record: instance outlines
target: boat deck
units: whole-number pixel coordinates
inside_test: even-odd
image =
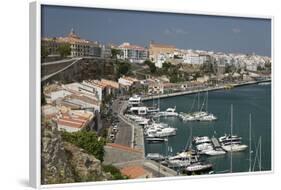
[[[214,147],[215,148],[221,148],[221,146],[217,138],[213,137],[212,136],[211,140]]]

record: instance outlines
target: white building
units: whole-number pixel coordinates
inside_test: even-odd
[[[155,65],[156,67],[161,68],[162,68],[163,64],[167,59],[167,57],[163,54],[159,54],[156,56]]]
[[[118,84],[119,82],[120,86],[127,87],[129,88],[130,87],[137,83],[139,83],[139,80],[131,77],[123,76],[124,77],[120,77],[118,80]]]
[[[185,54],[183,57],[183,63],[190,64],[203,64],[206,59],[206,56],[199,56],[199,54]]]
[[[134,96],[129,98],[128,103],[129,105],[134,106],[138,106],[141,102],[141,97],[136,95],[134,95]]]
[[[119,48],[121,51],[121,57],[119,58],[129,60],[130,62],[137,63],[143,63],[147,58],[148,60],[148,50],[143,47],[136,45],[131,45],[131,44],[126,42],[120,45]]]
[[[103,96],[103,91],[105,88],[105,86],[101,84],[100,85],[100,81],[94,80],[85,80],[81,82],[83,83],[79,83],[77,82],[64,85],[64,89],[65,88],[71,92],[72,90],[72,92],[77,94],[78,93],[82,93],[86,96],[90,97],[91,98],[98,99],[96,100],[101,101]]]
[[[51,92],[45,94],[45,98],[47,103],[51,103],[55,101],[60,98],[63,98],[67,96],[72,94],[72,93],[66,90],[62,90],[64,89],[60,90],[59,90]]]

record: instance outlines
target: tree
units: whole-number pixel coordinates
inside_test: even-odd
[[[257,71],[262,71],[263,70],[261,66],[259,64],[257,67]]]
[[[174,55],[174,59],[181,59],[178,55]]]
[[[118,61],[117,64],[117,70],[118,74],[117,72],[118,76],[119,76],[127,74],[130,70],[131,66],[127,61]]]
[[[232,65],[228,64],[225,64],[225,73],[231,73],[233,68],[232,69]]]
[[[151,73],[155,73],[157,69],[154,63],[149,60],[147,60],[143,63],[149,66],[150,70]]]
[[[62,58],[64,58],[69,55],[71,54],[71,48],[69,44],[63,44],[58,47],[58,52]]]
[[[269,61],[268,60],[265,64],[266,69],[267,68],[271,68],[271,62]]]
[[[96,132],[91,131],[89,132],[82,130],[83,131],[73,132],[74,133],[64,132],[62,134],[63,140],[64,140],[73,144],[83,149],[90,154],[94,155],[94,156],[102,162],[104,157],[104,152],[105,139],[102,138],[97,136]]]
[[[111,57],[113,58],[117,58],[117,55],[121,55],[121,50],[113,48],[112,50],[111,48]]]
[[[271,62],[269,61],[268,60],[265,64],[265,69],[267,70],[271,70]]]
[[[170,67],[171,69],[171,65],[172,66],[170,62],[164,62],[162,66],[163,69],[166,73],[169,69]]]
[[[202,70],[207,73],[214,73],[214,69],[213,64],[209,61],[205,61],[207,62],[204,62],[202,66]]]
[[[128,179],[128,177],[127,176],[123,176],[119,169],[112,165],[102,165],[102,167],[103,171],[108,172],[112,175],[113,179],[113,180],[117,180]]]

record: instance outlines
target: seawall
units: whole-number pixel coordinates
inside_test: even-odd
[[[151,99],[160,98],[167,98],[177,96],[192,94],[195,94],[200,92],[213,91],[218,90],[225,89],[225,86],[230,85],[231,87],[235,87],[249,85],[256,84],[264,82],[269,82],[272,80],[270,79],[266,80],[258,81],[251,81],[243,83],[236,83],[221,85],[222,86],[211,87],[201,88],[203,89],[190,90],[179,92],[171,93],[167,94],[163,94],[151,96],[142,97],[142,101],[153,100]]]

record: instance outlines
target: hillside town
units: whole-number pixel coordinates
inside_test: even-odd
[[[134,127],[131,120],[124,116],[130,108],[130,98],[137,98],[138,106],[144,100],[206,91],[220,89],[230,89],[240,85],[244,85],[271,80],[271,58],[255,54],[229,53],[202,50],[184,49],[179,48],[174,45],[150,41],[146,47],[128,42],[117,45],[111,43],[103,44],[99,42],[80,38],[73,29],[64,37],[44,37],[41,41],[41,54],[42,66],[51,66],[76,59],[83,64],[90,60],[96,60],[95,64],[105,60],[109,63],[111,77],[97,70],[97,75],[89,74],[89,78],[83,78],[69,82],[62,80],[52,79],[53,75],[42,83],[42,122],[44,127],[55,123],[58,131],[73,133],[81,131],[94,131],[100,137],[105,139],[107,148],[105,155],[105,162],[114,165],[115,154],[112,149],[116,148],[129,153],[143,152],[131,160],[144,159],[143,131]],[[132,178],[144,178],[156,176],[172,176],[177,174],[173,171],[169,172],[169,168],[165,173],[165,168],[158,175],[156,166],[150,163],[144,166],[140,164],[136,166],[127,165],[119,167],[122,175]],[[67,72],[68,64],[65,69],[61,72]]]
[[[73,30],[65,37],[42,38],[42,51],[46,52],[42,55],[49,59],[60,58],[60,47],[68,45],[70,49],[69,53],[66,57],[72,58],[77,57],[88,57],[109,59],[113,58],[121,62],[124,61],[133,66],[129,66],[131,70],[121,74],[117,81],[106,79],[106,77],[93,80],[86,80],[65,84],[51,83],[43,86],[43,91],[47,105],[43,107],[43,114],[48,117],[59,113],[58,122],[59,128],[63,128],[69,131],[75,131],[89,125],[94,117],[92,112],[86,111],[82,112],[78,110],[90,108],[97,112],[101,111],[102,102],[109,97],[116,97],[121,94],[129,96],[136,94],[140,95],[144,97],[154,95],[168,94],[174,92],[187,91],[214,86],[224,85],[226,87],[230,87],[232,83],[240,83],[258,80],[270,79],[271,73],[271,58],[266,56],[261,56],[253,54],[249,55],[236,53],[226,53],[209,51],[186,49],[178,49],[173,45],[156,43],[151,41],[147,47],[143,47],[139,45],[133,45],[127,42],[123,43],[119,46],[111,44],[107,46],[96,41],[92,41],[80,38]],[[66,119],[65,114],[67,113],[71,115],[77,117],[79,121],[70,118]],[[135,66],[135,70],[131,67]],[[92,129],[95,126],[91,125]]]

